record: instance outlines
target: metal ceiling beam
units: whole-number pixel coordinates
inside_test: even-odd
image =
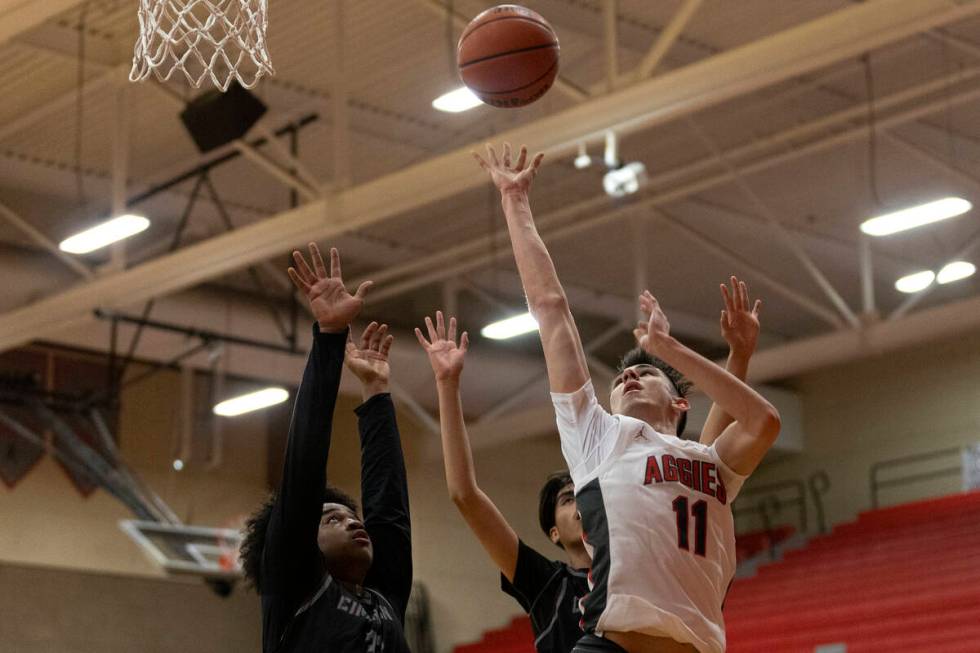
[[[0,142],[25,132],[39,121],[74,106],[78,97],[78,89],[74,88],[41,105],[13,120],[0,126]],[[113,86],[116,82],[123,80],[128,70],[121,66],[110,69],[87,81],[84,88],[83,92],[87,94]]]
[[[684,0],[683,4],[675,13],[645,56],[637,68],[636,74],[637,78],[649,77],[664,57],[671,47],[681,35],[683,30],[702,4],[703,0]]]
[[[736,185],[742,193],[755,207],[756,211],[766,219],[770,227],[796,257],[823,292],[852,327],[859,327],[860,323],[853,311],[822,272],[793,234],[788,231],[770,208],[752,188],[738,169],[701,127],[691,118],[687,118],[687,124],[710,152],[733,177]]]
[[[928,29],[980,13],[980,0],[881,0],[855,5],[677,70],[502,133],[497,137],[554,155],[572,150],[583,140],[600,137],[611,128],[623,133],[660,124]],[[58,331],[64,323],[81,318],[96,307],[115,308],[174,292],[276,255],[304,241],[324,239],[367,226],[485,184],[487,180],[470,166],[463,164],[474,144],[357,186],[221,236],[215,237],[124,271],[89,282],[0,316],[0,351]]]
[[[791,377],[827,366],[843,364],[870,356],[878,356],[896,350],[950,337],[980,329],[980,296],[918,311],[894,320],[887,320],[869,325],[861,330],[846,330],[801,340],[757,352],[753,358],[748,380],[756,383]]]
[[[94,274],[87,266],[72,255],[60,250],[59,246],[34,227],[30,222],[2,203],[0,203],[0,219],[5,220],[24,233],[33,241],[52,254],[79,276],[86,279],[92,279]]]
[[[506,230],[502,229],[493,235],[476,238],[436,254],[379,270],[371,279],[383,286],[369,297],[369,301],[379,301],[443,279],[477,269],[509,253]],[[703,177],[674,188],[638,198],[636,203],[605,211],[612,204],[604,194],[535,218],[535,223],[545,240],[551,242],[622,218],[636,211],[680,200],[734,180],[734,175],[728,170],[709,177]],[[850,128],[793,149],[751,161],[740,169],[741,174],[753,174],[822,151],[866,137],[867,126],[855,123]],[[975,88],[896,113],[878,121],[878,128],[885,129],[916,120],[931,113],[980,98],[980,89]],[[819,128],[825,131],[835,125],[822,118],[762,140],[777,144],[795,140]],[[698,171],[718,164],[712,155],[703,160],[653,178],[650,185],[655,188],[664,179],[691,177],[686,171]],[[755,144],[733,148],[725,154],[730,158],[746,152],[756,153]],[[853,119],[853,108],[837,112],[838,122]],[[909,91],[899,91],[894,99],[907,99],[916,95]],[[592,217],[570,223],[571,217],[592,213]],[[915,88],[923,90],[937,87],[933,81]],[[962,72],[972,77],[976,72],[971,69]],[[881,104],[893,97],[889,96]]]
[[[36,27],[81,3],[81,0],[45,0],[41,2],[34,0],[0,0],[0,44],[5,43],[15,37]]]

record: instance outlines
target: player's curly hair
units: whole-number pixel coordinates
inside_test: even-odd
[[[686,398],[693,385],[690,381],[686,380],[680,372],[659,358],[652,355],[640,347],[636,347],[624,354],[617,367],[617,373],[621,373],[627,368],[637,365],[650,365],[660,370],[670,382],[677,397]],[[687,416],[686,412],[679,417],[676,427],[676,436],[681,437],[686,426]]]
[[[544,534],[550,538],[550,531],[556,524],[555,513],[558,496],[562,489],[572,482],[570,475],[567,471],[559,471],[549,475],[539,494],[539,523]],[[559,541],[556,546],[564,548]]]
[[[261,566],[264,547],[268,526],[278,496],[273,492],[247,520],[243,530],[243,537],[239,554],[244,576],[249,586],[254,587],[258,593],[262,594],[261,577]],[[352,497],[337,487],[327,484],[323,493],[323,503],[338,503],[347,507],[359,514],[358,504]]]

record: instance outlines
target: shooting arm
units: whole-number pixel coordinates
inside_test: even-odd
[[[585,354],[566,297],[550,255],[534,224],[526,191],[502,191],[502,203],[517,266],[527,298],[530,311],[538,322],[552,392],[569,393],[580,389],[589,378]]]

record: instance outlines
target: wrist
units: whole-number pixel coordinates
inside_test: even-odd
[[[502,202],[516,202],[526,204],[528,203],[528,194],[527,189],[517,188],[510,187],[512,188],[504,188],[500,189],[501,198]]]
[[[386,380],[380,379],[372,379],[370,380],[362,380],[362,399],[365,401],[376,395],[389,392],[388,383]]]
[[[458,389],[460,384],[460,375],[447,375],[443,376],[437,375],[436,378],[437,389],[454,390]]]
[[[647,352],[658,357],[663,358],[664,353],[680,344],[675,338],[669,334],[648,334],[647,341]]]
[[[346,333],[348,326],[347,324],[340,325],[322,321],[318,321],[318,326],[321,333],[330,334],[339,334]]]
[[[728,360],[730,363],[741,364],[747,364],[751,357],[753,352],[753,349],[738,349],[732,348],[729,353]]]

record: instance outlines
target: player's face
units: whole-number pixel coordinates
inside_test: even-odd
[[[317,538],[318,546],[323,555],[332,574],[336,575],[335,569],[350,570],[352,577],[339,579],[358,583],[367,572],[373,558],[373,546],[370,538],[357,514],[345,505],[337,503],[324,503]]]
[[[614,379],[610,399],[610,406],[614,414],[621,414],[630,415],[634,413],[633,409],[639,406],[653,407],[662,409],[671,404],[674,397],[671,391],[671,382],[660,369],[650,365],[642,364],[628,367]]]
[[[561,544],[566,548],[571,545],[581,542],[582,534],[581,519],[576,504],[573,485],[569,483],[558,493],[555,510],[555,523]]]

